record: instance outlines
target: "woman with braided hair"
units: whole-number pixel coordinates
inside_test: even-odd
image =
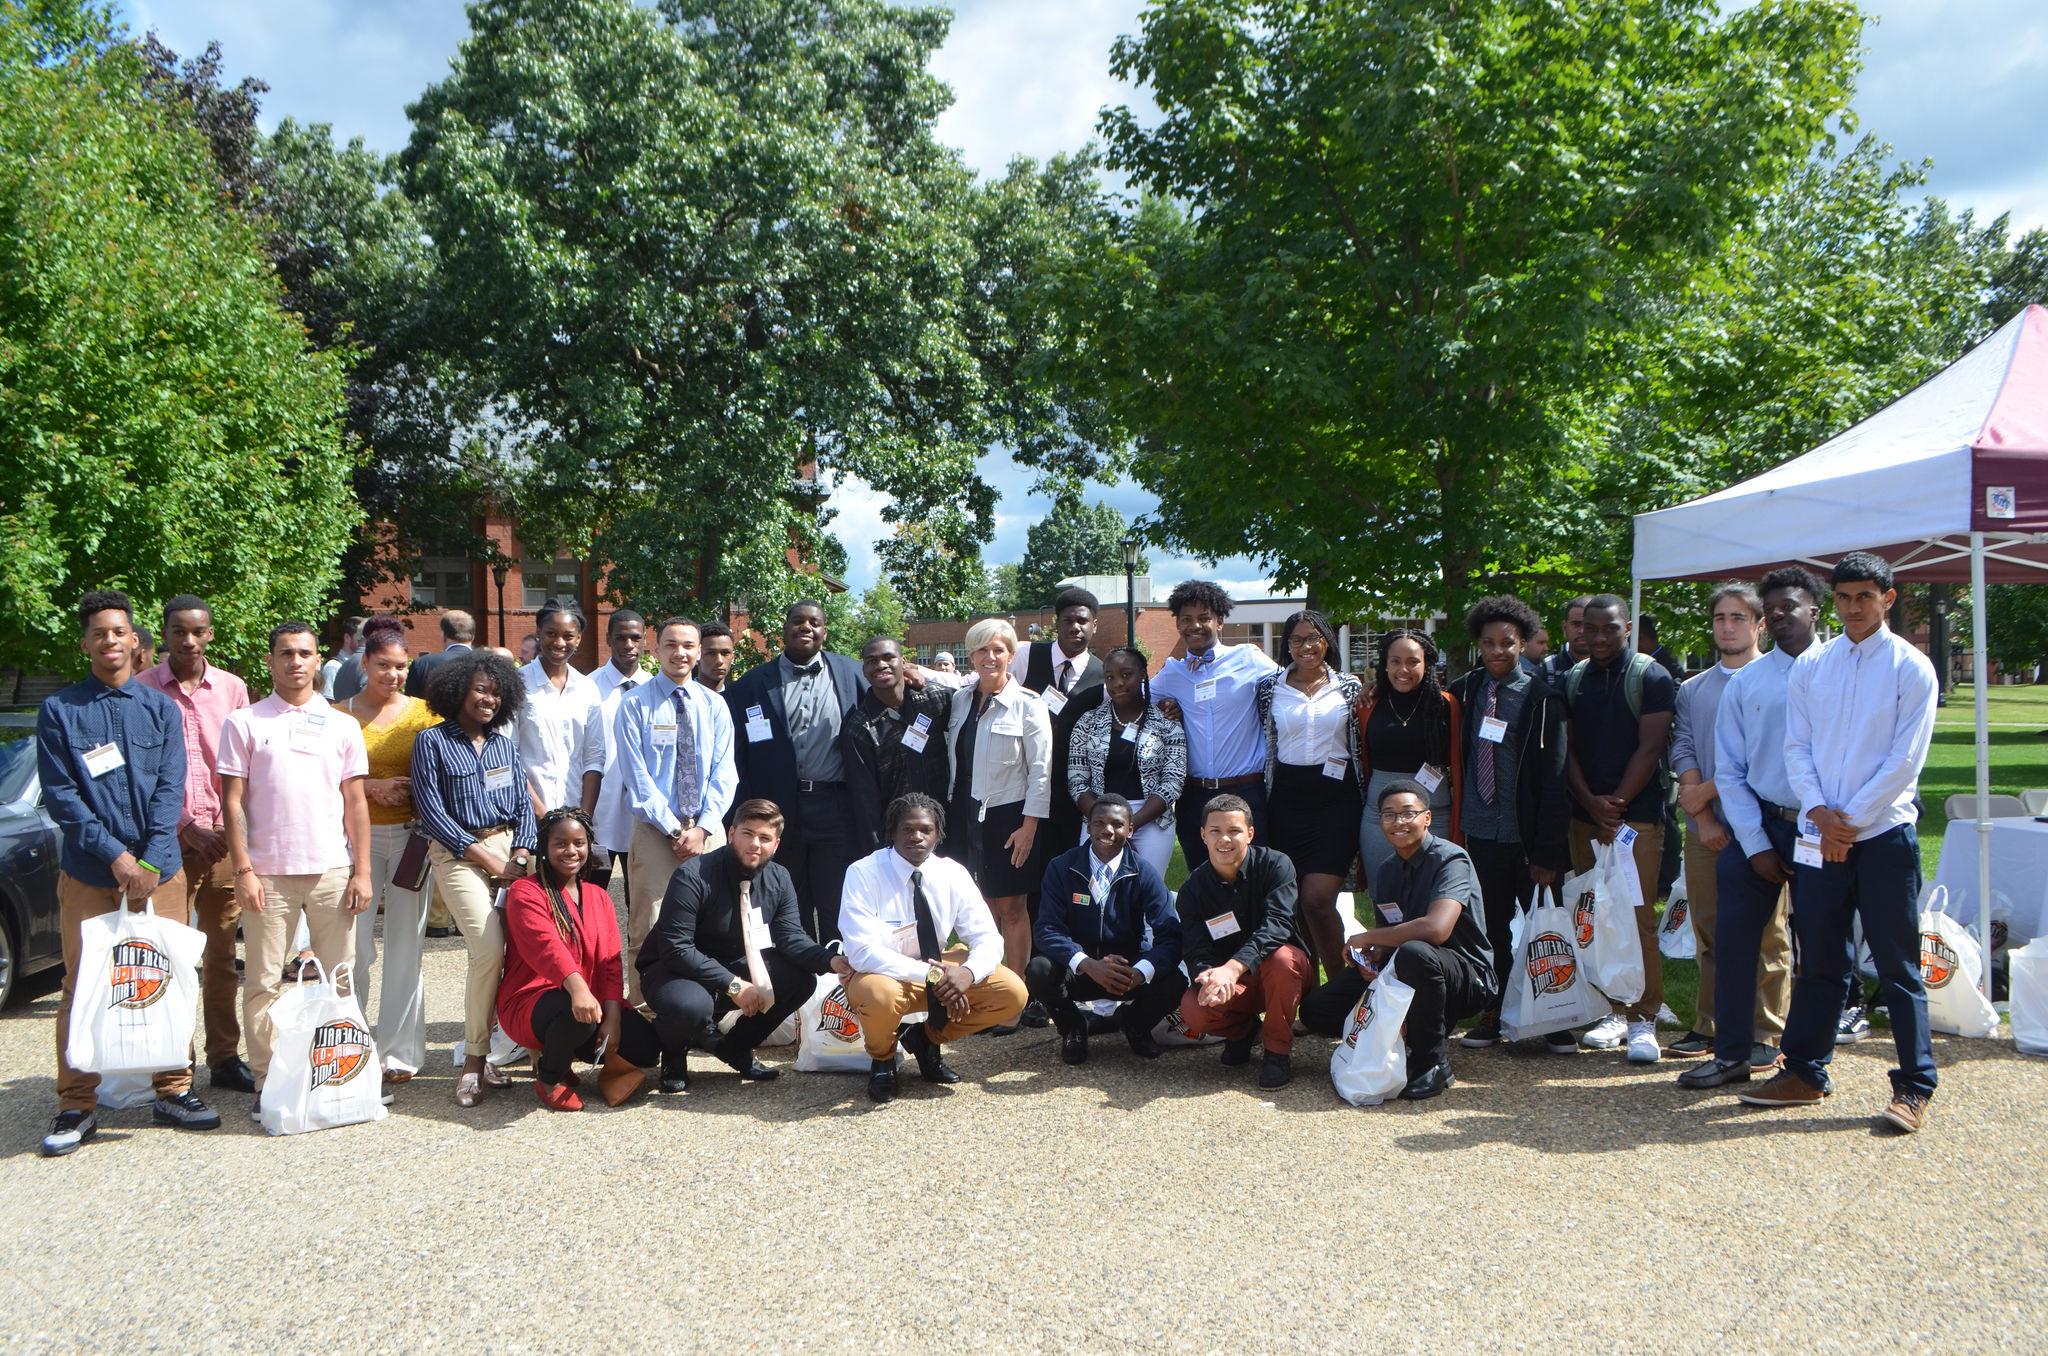
[[[640,1069],[659,1068],[664,1052],[655,1025],[623,1003],[623,963],[615,908],[608,892],[583,879],[592,840],[591,818],[579,808],[564,807],[549,811],[538,824],[540,859],[534,875],[514,881],[506,894],[504,975],[497,994],[497,1018],[506,1034],[534,1053],[536,1094],[551,1109],[573,1111],[582,1107],[571,1065],[578,1060],[596,1064],[611,1050]]]
[[[1358,707],[1359,769],[1365,785],[1359,835],[1363,866],[1361,877],[1369,889],[1381,867],[1396,855],[1380,826],[1378,803],[1383,790],[1397,781],[1415,781],[1429,794],[1436,835],[1454,843],[1461,841],[1459,814],[1463,779],[1462,762],[1456,755],[1462,732],[1461,710],[1455,697],[1444,689],[1438,675],[1438,651],[1428,634],[1403,628],[1382,636],[1375,682]]]

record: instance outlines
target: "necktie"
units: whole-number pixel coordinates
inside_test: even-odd
[[[1115,862],[1098,862],[1091,883],[1091,892],[1097,907],[1105,906],[1113,878]]]
[[[772,1000],[773,992],[762,957],[759,937],[754,926],[750,898],[751,881],[740,881],[739,886],[740,919],[744,943],[744,951],[749,981]]]
[[[1494,804],[1496,788],[1495,754],[1497,745],[1482,737],[1477,742],[1477,754],[1476,777],[1478,793],[1482,801],[1489,805]],[[1494,717],[1497,712],[1499,684],[1489,678],[1486,683],[1485,717]]]
[[[695,817],[699,804],[698,769],[694,746],[694,735],[687,711],[684,690],[678,686],[672,694],[677,720],[676,764],[673,787],[674,793],[673,810],[679,818]]]
[[[1057,682],[1060,691],[1064,694],[1070,693],[1072,678],[1073,664],[1070,659],[1063,659],[1059,671]]]
[[[942,954],[936,927],[928,896],[925,891],[921,870],[914,870],[910,876],[915,920],[920,948],[928,962],[939,960]],[[946,1010],[934,987],[927,984],[928,1034],[935,1036],[946,1022]]]

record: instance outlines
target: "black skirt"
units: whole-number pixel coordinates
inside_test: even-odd
[[[948,813],[947,835],[941,851],[966,866],[985,899],[1035,895],[1038,883],[1032,869],[1043,860],[1037,843],[1022,868],[1013,867],[1005,842],[1022,826],[1024,802],[988,807],[985,820],[975,820],[976,803],[964,795],[956,798]],[[1040,840],[1047,830],[1043,821],[1039,827]]]
[[[1321,766],[1304,766],[1276,763],[1267,809],[1268,845],[1290,858],[1298,876],[1312,874],[1346,876],[1359,851],[1358,826],[1362,809],[1361,793],[1355,773],[1348,769],[1342,781],[1324,776]]]

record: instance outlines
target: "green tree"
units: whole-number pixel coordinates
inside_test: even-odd
[[[1135,478],[1161,496],[1154,542],[1212,556],[1248,551],[1337,610],[1452,604],[1488,571],[1534,497],[1554,497],[1587,432],[1588,407],[1616,376],[1614,337],[1635,331],[1803,161],[1848,93],[1860,20],[1847,0],[1763,4],[1720,18],[1710,0],[1603,0],[1539,7],[1508,0],[1161,0],[1112,54],[1114,73],[1142,85],[1161,111],[1154,121],[1121,107],[1104,115],[1107,162],[1151,198],[1094,251],[1081,293],[1098,317],[1080,346],[1136,440]]]
[[[900,642],[907,638],[907,621],[901,601],[889,581],[885,578],[879,580],[861,595],[846,624],[830,632],[828,638],[832,648],[848,655],[857,656],[867,641],[875,636],[887,636]]]
[[[1012,607],[1037,608],[1049,606],[1062,579],[1080,575],[1115,575],[1123,573],[1122,543],[1128,529],[1123,514],[1107,504],[1086,505],[1076,490],[1061,492],[1048,513],[1028,528],[1023,559],[1018,565]],[[1139,572],[1149,570],[1149,563],[1140,558]]]
[[[224,198],[204,139],[185,112],[149,94],[141,54],[117,36],[104,12],[83,6],[0,0],[0,547],[0,659],[25,667],[78,667],[72,604],[90,586],[124,587],[146,611],[176,592],[198,591],[214,603],[220,657],[232,665],[260,654],[267,627],[286,616],[321,617],[341,551],[360,517],[349,491],[355,456],[342,430],[343,357],[310,349],[302,328],[280,308],[281,291],[253,224]]]

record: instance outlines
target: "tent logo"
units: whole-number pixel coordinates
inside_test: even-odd
[[[1928,932],[1922,934],[1921,963],[1926,986],[1931,989],[1943,987],[1952,979],[1961,964],[1958,954],[1939,934]]]
[[[2016,489],[2012,486],[1988,486],[1985,490],[1985,517],[1992,519],[2017,519]]]
[[[1577,955],[1569,939],[1557,932],[1545,932],[1528,943],[1526,965],[1536,997],[1568,991],[1574,985],[1577,975]]]
[[[152,1006],[167,991],[170,974],[166,958],[156,944],[136,938],[126,938],[114,944],[110,972],[113,1007],[137,1011]]]

